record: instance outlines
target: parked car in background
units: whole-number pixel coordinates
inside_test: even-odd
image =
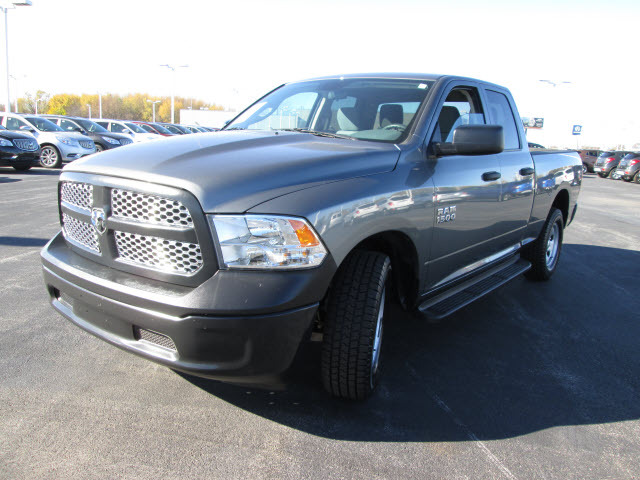
[[[28,114],[1,113],[2,125],[9,130],[31,133],[39,143],[40,149],[40,163],[47,168],[58,168],[65,162],[72,161],[96,152],[95,145],[91,138],[76,132],[66,132],[61,128],[44,117]]]
[[[19,171],[26,171],[38,163],[40,156],[40,148],[36,139],[31,134],[10,131],[0,125],[0,166],[10,166]]]
[[[583,173],[589,172],[594,174],[594,166],[597,160],[598,156],[602,154],[602,151],[598,150],[577,150],[583,163]]]
[[[637,183],[640,183],[640,152],[630,153],[623,157],[623,158],[618,165],[616,172],[617,176],[628,182],[633,180]]]
[[[149,133],[164,136],[173,136],[177,134],[171,132],[165,128],[161,125],[147,122],[138,121],[134,121],[135,124],[138,125]]]
[[[124,121],[108,119],[100,119],[95,122],[111,132],[129,135],[133,142],[143,142],[159,138],[159,136],[148,132],[132,121]]]
[[[529,149],[547,149],[543,145],[535,143],[529,142],[528,141],[528,145]]]
[[[170,131],[177,134],[191,134],[192,132],[188,129],[181,125],[176,124],[162,123],[160,124]]]
[[[611,177],[622,158],[630,152],[624,151],[605,151],[598,157],[594,165],[594,172],[603,178],[607,177]]]
[[[47,115],[42,116],[59,126],[66,132],[77,132],[89,137],[95,142],[96,152],[103,151],[133,143],[133,140],[127,135],[110,132],[100,125],[93,121],[85,118],[78,117]]]

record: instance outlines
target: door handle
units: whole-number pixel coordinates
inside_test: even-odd
[[[501,178],[501,173],[494,171],[490,171],[492,172],[486,172],[482,174],[482,180],[485,181],[492,181],[497,180]]]
[[[534,168],[528,167],[526,167],[519,170],[519,174],[522,176],[528,176],[534,174],[535,172]]]

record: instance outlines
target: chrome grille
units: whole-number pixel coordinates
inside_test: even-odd
[[[134,142],[130,139],[122,139],[121,138],[120,143],[122,146],[127,145],[132,143]]]
[[[115,241],[120,261],[136,265],[142,265],[152,269],[166,272],[182,274],[194,274],[204,265],[200,246],[196,244],[165,239],[158,237],[141,235],[127,232],[115,231]]]
[[[118,189],[113,189],[111,193],[111,206],[113,215],[127,219],[131,219],[146,223],[171,226],[193,228],[193,221],[188,210],[181,202],[158,196],[138,193],[130,191]]]
[[[90,210],[93,204],[93,186],[89,184],[72,182],[63,182],[61,186],[61,200],[77,207]]]
[[[34,151],[38,150],[39,146],[37,142],[37,141],[29,139],[13,139],[14,144],[19,148],[26,151]]]
[[[86,149],[93,149],[95,148],[95,144],[91,141],[84,140],[80,140],[79,142],[82,147]]]
[[[153,344],[170,350],[177,351],[175,344],[171,338],[165,335],[160,334],[155,332],[140,328],[137,328],[137,336],[139,341],[145,341]]]
[[[100,253],[100,248],[97,234],[94,229],[90,224],[83,222],[64,213],[62,214],[63,232],[67,239],[81,247],[92,251]]]

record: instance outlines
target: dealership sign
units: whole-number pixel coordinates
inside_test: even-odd
[[[543,118],[533,117],[521,117],[522,121],[525,128],[534,128],[539,129],[543,128],[544,120]]]
[[[582,130],[582,126],[580,125],[573,125],[572,135],[580,135]]]

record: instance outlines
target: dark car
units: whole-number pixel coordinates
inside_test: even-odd
[[[594,165],[594,172],[598,174],[601,178],[609,177],[611,178],[622,158],[630,152],[624,151],[604,151],[597,159]]]
[[[616,176],[628,182],[633,180],[637,183],[640,183],[640,153],[636,152],[637,153],[630,153],[623,157],[623,158],[618,165],[616,172]]]
[[[529,149],[547,149],[543,145],[535,143],[529,142],[528,141],[528,145]]]
[[[171,132],[177,134],[189,134],[193,133],[192,131],[188,129],[181,125],[175,124],[164,123],[160,123],[160,125],[164,127]]]
[[[40,147],[37,140],[31,135],[24,133],[11,131],[0,125],[0,166],[10,166],[19,171],[24,171],[28,170],[33,166],[39,163],[40,151]]]
[[[133,143],[130,137],[126,135],[110,132],[100,125],[93,121],[86,118],[65,116],[47,115],[41,115],[61,127],[64,131],[77,132],[81,133],[91,138],[94,142],[96,146],[96,152],[104,151]]]
[[[132,122],[138,125],[145,130],[150,133],[157,134],[163,136],[173,136],[177,134],[170,131],[162,125],[156,123],[152,123],[139,121],[134,121]]]
[[[578,150],[578,154],[579,154],[583,164],[583,172],[585,173],[587,172],[594,173],[594,166],[598,158],[603,152],[599,150]]]

